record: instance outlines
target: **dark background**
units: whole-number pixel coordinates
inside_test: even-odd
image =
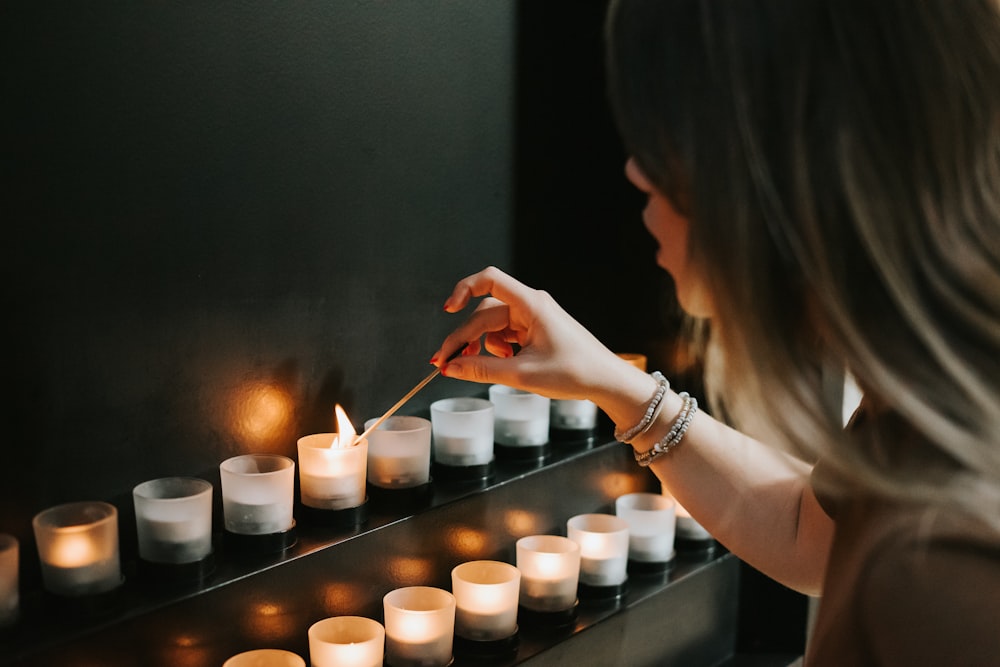
[[[3,222],[4,385],[0,477],[0,529],[21,539],[24,587],[38,585],[30,518],[51,505],[77,500],[110,499],[127,516],[132,486],[163,475],[198,475],[216,482],[218,463],[241,452],[272,452],[294,457],[296,437],[333,429],[333,406],[341,403],[357,426],[386,409],[429,370],[428,358],[457,320],[440,309],[455,280],[492,263],[551,293],[613,350],[644,352],[678,384],[697,384],[675,342],[679,322],[670,279],[654,265],[654,244],[640,224],[641,197],[623,178],[623,155],[604,97],[600,28],[607,0],[200,2],[2,0],[0,4],[0,218]],[[793,642],[800,642],[801,598],[787,599],[787,592],[747,571],[743,645],[780,644],[791,625]],[[438,397],[482,392],[481,387],[439,377],[401,411],[418,414]],[[754,613],[766,598],[773,614]]]
[[[356,425],[386,409],[429,370],[428,358],[457,320],[440,309],[456,279],[493,263],[550,292],[615,350],[656,354],[670,327],[668,278],[653,265],[653,245],[638,219],[642,201],[623,177],[623,156],[605,104],[601,67],[602,2],[337,2],[161,3],[129,2],[6,2],[0,6],[2,187],[5,385],[0,529],[31,543],[30,517],[44,508],[66,501],[107,498],[125,507],[134,484],[167,475],[214,475],[221,460],[242,452],[275,452],[294,457],[296,437],[333,429],[333,404],[342,403]],[[437,397],[481,391],[477,386],[439,378],[402,411],[414,413]]]

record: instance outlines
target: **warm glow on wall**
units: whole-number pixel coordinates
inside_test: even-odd
[[[423,584],[430,580],[432,573],[432,566],[429,559],[423,558],[402,556],[393,558],[389,561],[388,566],[393,582],[401,586],[410,586]]]
[[[288,640],[296,636],[301,630],[299,620],[278,604],[264,602],[251,605],[247,607],[244,623],[247,635],[261,641],[274,643]]]
[[[231,424],[234,435],[247,451],[270,451],[283,445],[293,427],[294,404],[292,398],[282,387],[262,382],[251,382],[237,389],[232,402]]]
[[[541,532],[539,517],[535,513],[523,510],[513,509],[505,511],[503,515],[504,524],[509,534],[517,538]]]
[[[477,559],[482,557],[487,547],[487,538],[483,531],[463,526],[457,526],[449,530],[445,538],[449,549],[452,553],[465,559]]]
[[[347,582],[331,582],[320,589],[320,598],[323,608],[329,616],[346,615],[353,613],[364,599],[365,589],[358,584]]]
[[[607,496],[615,498],[625,494],[637,492],[644,490],[645,486],[640,479],[631,474],[620,472],[613,472],[601,476],[599,483],[603,493]]]

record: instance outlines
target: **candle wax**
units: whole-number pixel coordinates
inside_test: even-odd
[[[393,667],[444,667],[452,662],[453,638],[451,634],[439,636],[425,642],[404,641],[393,637],[387,634],[385,641],[386,645],[387,663]]]
[[[673,534],[636,535],[632,534],[629,540],[629,558],[636,561],[645,562],[663,562],[669,560],[673,551]]]
[[[522,573],[519,603],[526,608],[538,611],[559,611],[570,608],[577,598],[577,577],[569,577],[562,579],[537,579],[525,577]]]
[[[337,476],[320,476],[309,474],[303,469],[300,475],[302,502],[307,506],[324,509],[344,509],[359,506],[364,500],[364,478],[358,473],[353,473]]]
[[[627,576],[627,556],[609,558],[589,558],[582,555],[581,559],[579,580],[583,583],[594,586],[602,586],[617,585],[623,583]]]
[[[478,640],[490,640],[501,639],[512,635],[516,628],[517,620],[516,605],[510,609],[492,613],[483,613],[457,606],[456,611],[456,618],[455,622],[456,634],[469,639]]]
[[[495,422],[496,436],[496,441],[502,444],[514,446],[535,446],[545,444],[548,440],[548,421],[541,419],[528,419],[524,420],[504,419],[498,417]]]
[[[44,583],[46,588],[53,593],[70,596],[104,592],[116,587],[121,581],[119,560],[117,556],[92,562],[85,565],[66,567],[43,561],[41,564]]]
[[[447,465],[461,465],[465,466],[486,464],[492,460],[493,452],[493,441],[486,442],[480,437],[443,436],[435,435],[434,440],[435,461]]]
[[[371,482],[379,486],[400,488],[414,486],[428,482],[429,476],[429,461],[426,456],[369,456],[368,467],[368,477]]]
[[[249,504],[232,501],[224,502],[225,525],[228,531],[241,534],[268,534],[281,532],[291,527],[290,508],[275,503],[257,504]]]

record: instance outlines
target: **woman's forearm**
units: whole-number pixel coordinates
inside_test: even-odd
[[[820,593],[834,524],[817,503],[809,481],[810,466],[772,447],[748,437],[699,411],[693,419],[680,445],[651,464],[651,469],[675,498],[717,539],[747,563],[791,588],[815,596]],[[596,391],[595,400],[615,423],[624,430],[639,422],[656,387],[656,381],[644,373],[627,371],[622,367],[611,385]],[[632,444],[637,451],[646,451],[668,432],[682,405],[682,399],[669,390],[656,420],[647,432],[635,438]]]

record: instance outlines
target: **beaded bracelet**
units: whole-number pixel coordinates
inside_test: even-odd
[[[642,418],[639,423],[626,431],[622,432],[616,427],[614,434],[616,440],[623,443],[627,443],[650,428],[659,412],[663,399],[670,387],[669,381],[659,371],[655,371],[651,374],[658,384],[657,388],[649,402]]]
[[[667,434],[650,449],[644,452],[634,452],[636,462],[641,466],[646,467],[661,456],[669,452],[681,442],[688,429],[693,418],[698,409],[697,399],[691,396],[686,392],[682,392],[678,395],[683,401],[681,409],[675,418]]]

